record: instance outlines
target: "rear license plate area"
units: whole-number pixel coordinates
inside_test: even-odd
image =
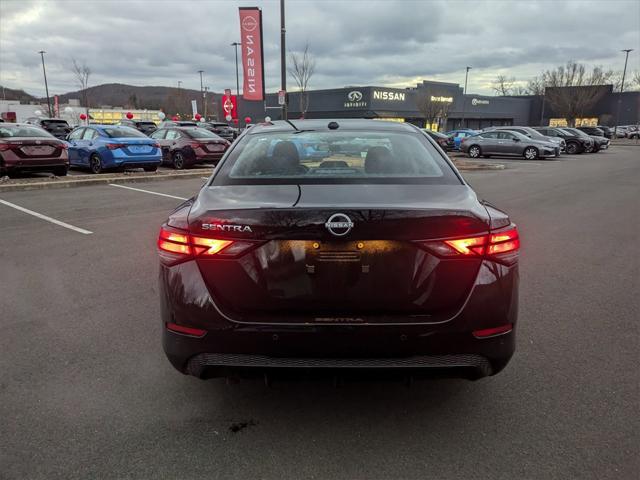
[[[22,151],[27,155],[32,156],[44,156],[52,154],[55,149],[50,146],[25,146],[27,147],[22,147]]]

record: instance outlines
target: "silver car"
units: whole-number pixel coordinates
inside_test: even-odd
[[[522,156],[528,160],[533,160],[539,158],[558,157],[560,153],[560,147],[556,144],[550,142],[533,139],[518,132],[500,129],[496,130],[488,131],[463,139],[460,150],[466,153],[472,158],[508,155],[511,156]]]
[[[550,142],[557,144],[560,148],[560,152],[564,152],[566,147],[566,143],[564,139],[558,137],[550,136],[546,136],[534,129],[530,127],[520,126],[513,126],[509,127],[505,126],[503,127],[490,127],[484,130],[486,131],[501,130],[505,130],[514,131],[522,134],[535,140]]]

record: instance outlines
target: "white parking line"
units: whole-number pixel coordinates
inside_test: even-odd
[[[83,234],[88,235],[94,232],[74,226],[39,213],[33,211],[12,203],[0,199],[0,203],[36,217],[49,222],[63,227],[77,232]]]
[[[181,200],[187,200],[187,198],[172,195],[156,192],[126,186],[117,184],[108,184],[111,186],[125,189],[156,195],[171,198]]]

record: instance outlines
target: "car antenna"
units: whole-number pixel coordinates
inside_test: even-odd
[[[287,119],[283,120],[293,127],[296,131],[300,132],[300,130],[289,120]]]

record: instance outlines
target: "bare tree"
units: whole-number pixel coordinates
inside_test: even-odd
[[[637,70],[630,74],[630,85],[631,85],[630,89],[635,91],[636,90],[640,90],[640,71]]]
[[[87,88],[88,90],[89,79],[92,72],[85,62],[80,63],[74,58],[72,58],[72,63],[71,70],[75,77],[76,82],[80,89],[82,97],[82,106],[85,108],[88,119],[88,107],[89,109],[88,93]]]
[[[529,95],[544,95],[545,87],[543,77],[537,76],[529,80],[527,85],[526,90]]]
[[[583,113],[593,107],[606,92],[603,86],[611,83],[614,77],[614,71],[604,71],[601,67],[595,66],[589,73],[585,65],[569,60],[566,65],[559,66],[552,70],[545,71],[542,76],[545,97],[555,112],[566,119],[569,124],[573,126],[576,118],[580,117]]]
[[[428,92],[419,92],[416,98],[416,104],[417,108],[424,117],[426,122],[429,127],[433,124],[437,122],[441,123],[447,116],[451,103],[441,100],[448,97],[435,96]]]
[[[509,78],[504,75],[498,75],[492,83],[492,88],[496,93],[496,95],[502,96],[506,96],[511,94],[514,87],[516,80],[514,76]]]
[[[309,105],[308,84],[315,71],[316,64],[315,60],[309,51],[309,45],[307,42],[302,53],[294,52],[289,52],[289,73],[294,79],[299,90],[299,106],[301,114],[304,118],[308,109]]]

